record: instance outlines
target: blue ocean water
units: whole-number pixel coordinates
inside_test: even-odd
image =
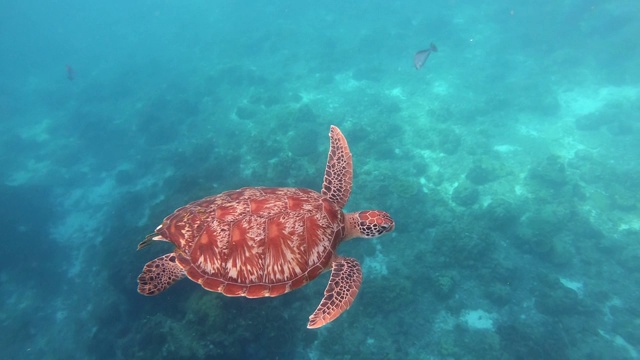
[[[41,1],[0,2],[0,222],[2,231],[0,253],[0,357],[7,359],[640,359],[640,125],[638,115],[640,108],[640,2],[560,0],[544,4],[522,1],[280,1]],[[203,197],[244,186],[295,186],[320,190],[328,146],[329,125],[339,126],[349,142],[354,159],[354,190],[345,210],[386,209],[397,221],[394,233],[375,239],[349,241],[338,252],[359,259],[364,273],[363,285],[352,307],[330,324],[314,331],[306,329],[307,318],[321,300],[329,273],[291,294],[265,299],[227,298],[184,279],[154,298],[138,295],[136,278],[147,261],[172,250],[170,244],[158,244],[136,252],[136,245],[176,208]],[[414,68],[413,56],[433,42],[438,48],[419,71]]]

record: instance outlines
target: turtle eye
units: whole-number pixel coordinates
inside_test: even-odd
[[[375,232],[377,235],[381,235],[387,232],[392,230],[392,226],[389,224],[381,224],[376,227]]]
[[[382,224],[380,225],[381,233],[389,232],[393,230],[394,228],[394,224],[391,220],[391,222]]]

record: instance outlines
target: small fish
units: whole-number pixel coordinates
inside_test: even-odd
[[[437,52],[438,50],[435,44],[431,43],[429,49],[419,51],[415,54],[414,59],[414,65],[417,70],[420,70],[423,66],[432,52]]]
[[[75,76],[75,72],[73,68],[69,65],[67,63],[66,68],[67,78],[71,81],[73,81]]]

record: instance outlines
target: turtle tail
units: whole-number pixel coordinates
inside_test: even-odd
[[[139,250],[151,244],[151,242],[155,239],[153,238],[160,235],[155,232],[154,233],[147,235],[143,241],[139,243],[137,250]]]

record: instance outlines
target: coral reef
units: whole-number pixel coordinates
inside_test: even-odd
[[[390,188],[393,193],[398,196],[406,198],[410,198],[414,196],[418,191],[420,183],[415,179],[409,178],[404,176],[402,177],[395,177],[391,184]]]
[[[496,245],[495,239],[485,229],[479,228],[459,226],[465,222],[461,222],[455,225],[453,224],[440,225],[436,230],[432,240],[432,245],[435,252],[441,257],[442,265],[460,267],[468,267],[472,268],[480,264],[486,264],[491,261],[491,253]],[[468,230],[469,232],[462,231],[461,228]]]
[[[192,292],[188,300],[176,309],[167,309],[162,313],[155,314],[137,323],[135,328],[122,340],[120,358],[137,358],[150,356],[177,359],[200,359],[223,356],[227,358],[236,359],[252,357],[263,358],[273,358],[281,356],[291,356],[293,349],[291,345],[297,338],[294,328],[299,328],[302,322],[282,327],[290,323],[281,318],[282,312],[269,313],[264,307],[251,305],[247,299],[239,305],[231,299],[215,293],[200,291]],[[252,334],[256,326],[260,327],[261,338],[254,338]],[[282,309],[282,305],[275,305],[267,308]]]
[[[528,175],[530,179],[540,186],[552,191],[556,191],[560,190],[569,183],[569,180],[565,165],[560,156],[554,155],[550,155],[534,166],[530,168]]]
[[[433,274],[430,278],[430,288],[433,292],[436,297],[441,300],[445,300],[449,298],[454,295],[456,286],[456,273],[451,271],[446,271]]]
[[[584,131],[595,131],[608,124],[610,120],[607,115],[599,112],[594,113],[590,113],[580,116],[575,119],[575,126],[577,130]]]
[[[488,203],[483,210],[483,215],[488,227],[495,229],[507,229],[515,226],[522,214],[522,210],[510,201],[503,198],[495,198]]]
[[[500,337],[502,349],[508,356],[508,358],[521,359],[540,359],[559,360],[567,358],[570,345],[567,342],[562,325],[552,320],[542,322],[534,325],[521,320],[517,320],[506,324],[498,326],[497,333]]]
[[[535,300],[536,309],[541,313],[550,316],[567,316],[576,315],[587,312],[592,312],[596,309],[591,308],[588,304],[581,299],[576,291],[566,286],[556,277],[552,275],[540,274],[538,277],[538,283],[536,287]]]
[[[462,138],[457,132],[452,129],[446,128],[442,128],[437,130],[436,135],[438,150],[447,155],[455,155],[458,151],[461,146],[462,142]]]
[[[480,194],[479,190],[473,185],[468,182],[461,182],[454,188],[451,197],[452,201],[458,205],[465,207],[470,207],[476,204],[479,198]]]
[[[475,185],[484,185],[497,180],[506,174],[506,170],[498,163],[489,159],[490,158],[481,157],[475,161],[472,167],[466,172],[465,178],[470,182]]]
[[[554,4],[522,2],[508,18],[503,3],[455,2],[453,22],[450,7],[427,3],[421,12],[397,2],[333,2],[310,7],[297,2],[253,4],[250,12],[243,2],[164,2],[149,10],[147,2],[133,2],[127,16],[85,5],[80,22],[56,22],[56,31],[44,34],[47,26],[24,28],[25,13],[34,24],[51,24],[53,13],[32,7],[34,2],[16,2],[2,25],[10,41],[1,41],[9,70],[0,85],[0,152],[3,162],[0,208],[4,258],[0,271],[0,347],[6,359],[476,359],[637,359],[640,352],[638,284],[640,280],[640,205],[638,55],[634,46],[617,46],[636,42],[636,20],[613,2],[592,12],[577,1]],[[329,274],[287,295],[266,299],[227,298],[185,279],[154,298],[136,294],[136,275],[149,259],[173,250],[171,243],[161,243],[136,254],[135,246],[175,209],[199,198],[246,186],[296,186],[320,189],[326,158],[328,124],[338,125],[346,136],[354,156],[354,188],[345,212],[380,207],[396,219],[396,231],[381,239],[348,241],[337,254],[358,258],[364,269],[363,284],[353,306],[334,322],[318,330],[304,329],[309,315],[320,302]],[[437,38],[452,38],[419,72],[411,67],[411,53],[423,46],[414,31],[427,25]],[[88,19],[98,19],[126,37],[125,41],[93,41],[102,38]],[[64,78],[66,60],[78,70],[74,82]],[[513,26],[526,13],[526,25]],[[614,44],[601,52],[598,44]]]
[[[250,120],[256,117],[258,113],[256,109],[249,105],[243,104],[242,104],[237,107],[235,111],[235,115],[238,119],[245,120]]]

